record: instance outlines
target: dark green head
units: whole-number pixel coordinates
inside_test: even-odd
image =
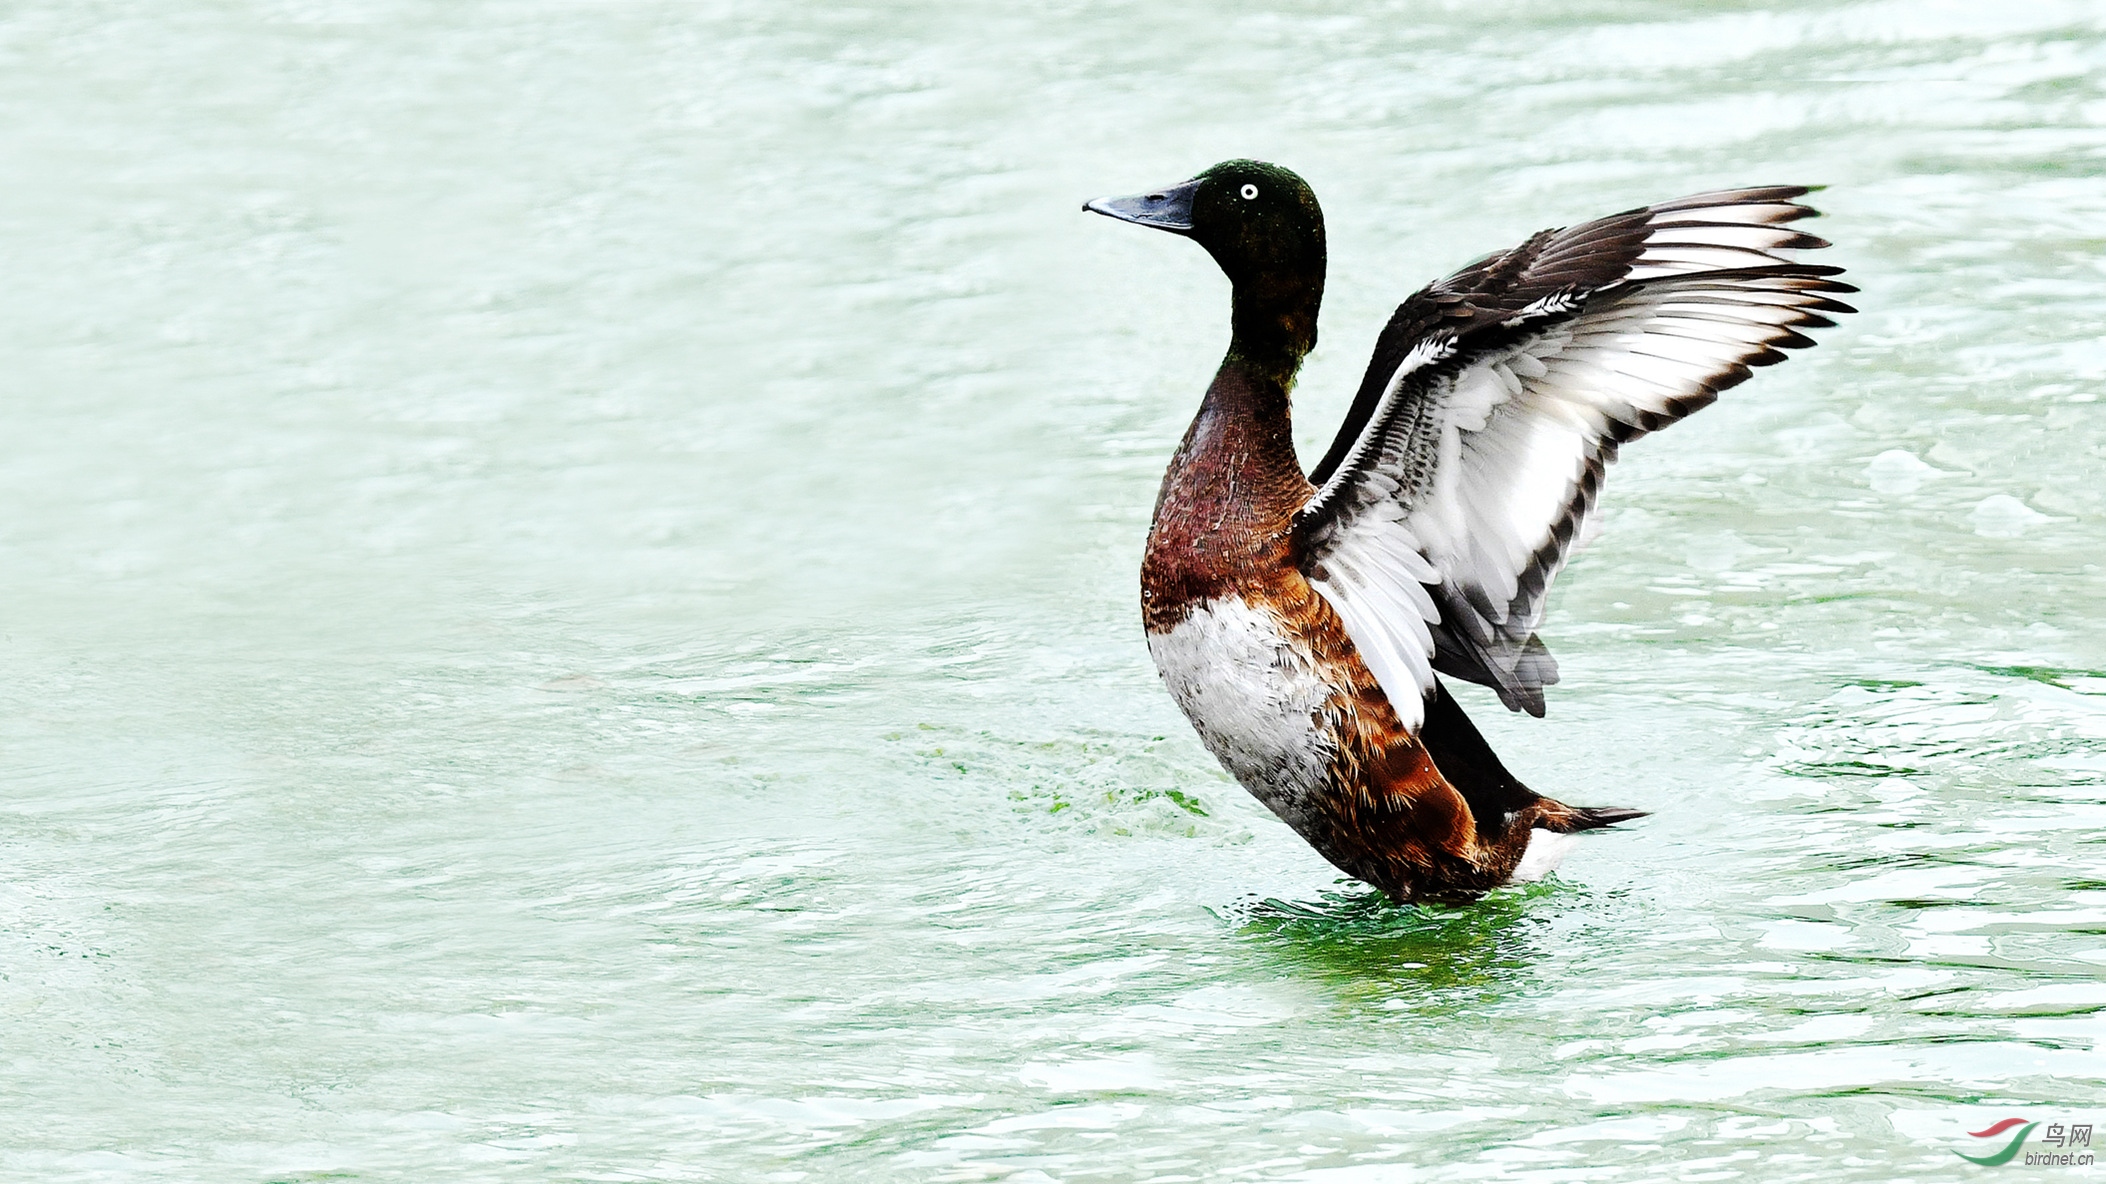
[[[1089,201],[1085,210],[1193,238],[1211,254],[1234,285],[1236,343],[1245,348],[1289,348],[1297,357],[1312,347],[1327,264],[1322,213],[1312,189],[1297,175],[1279,166],[1252,160],[1231,160],[1213,166],[1187,182],[1146,193]]]

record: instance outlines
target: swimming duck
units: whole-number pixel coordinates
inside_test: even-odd
[[[1086,202],[1085,210],[1197,240],[1232,281],[1231,344],[1161,484],[1141,570],[1148,649],[1172,696],[1224,769],[1339,869],[1401,901],[1473,898],[1500,884],[1547,873],[1580,832],[1643,816],[1637,809],[1572,807],[1533,792],[1507,771],[1439,677],[1488,685],[1508,708],[1541,716],[1558,668],[1537,634],[1550,586],[1592,518],[1606,470],[1623,444],[1692,413],[1788,350],[1814,344],[1802,331],[1849,312],[1839,268],[1801,263],[1784,254],[1828,245],[1788,225],[1813,214],[1794,185],[1709,192],[1537,234],[1516,248],[1488,256],[1408,298],[1385,326],[1343,426],[1321,461],[1305,476],[1290,435],[1290,390],[1316,335],[1327,266],[1323,218],[1312,188],[1287,168],[1234,159],[1163,190]]]

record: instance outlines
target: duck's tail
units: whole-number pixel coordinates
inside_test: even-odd
[[[1569,806],[1535,793],[1509,772],[1441,681],[1436,679],[1435,694],[1427,700],[1425,719],[1418,737],[1442,774],[1462,794],[1477,822],[1480,838],[1495,842],[1512,819],[1534,816],[1531,825],[1564,834],[1605,827],[1647,815],[1645,811],[1617,807],[1586,808]]]
[[[1435,679],[1435,694],[1427,700],[1425,717],[1418,738],[1444,778],[1463,796],[1472,814],[1480,840],[1497,841],[1510,822],[1544,799],[1526,786],[1508,771],[1441,680]]]
[[[1571,833],[1605,827],[1647,816],[1648,812],[1629,808],[1605,807],[1592,808],[1572,807],[1546,799],[1542,802],[1543,812],[1537,822],[1542,828],[1560,833]]]

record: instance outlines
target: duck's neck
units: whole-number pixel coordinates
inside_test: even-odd
[[[1203,535],[1225,530],[1268,534],[1283,530],[1294,509],[1305,500],[1308,488],[1293,445],[1290,394],[1314,327],[1313,301],[1306,322],[1269,315],[1248,323],[1239,300],[1236,330],[1229,348],[1169,468],[1156,506],[1159,529],[1167,518]]]
[[[1220,447],[1232,441],[1242,455],[1268,469],[1283,465],[1299,478],[1300,470],[1292,441],[1290,396],[1301,364],[1314,345],[1324,279],[1320,270],[1313,275],[1285,275],[1234,284],[1231,344],[1194,423],[1195,434]]]
[[[1255,374],[1262,374],[1274,380],[1284,393],[1290,389],[1302,361],[1316,344],[1318,316],[1324,287],[1324,276],[1320,264],[1313,274],[1285,272],[1235,282],[1232,298],[1232,340],[1224,366],[1235,364]]]
[[[1229,349],[1171,466],[1158,507],[1159,516],[1169,503],[1181,503],[1188,512],[1215,501],[1242,502],[1245,514],[1264,511],[1250,504],[1254,492],[1297,499],[1306,486],[1292,441],[1290,396],[1301,362],[1314,346],[1323,286],[1321,258],[1309,269],[1277,269],[1256,277],[1233,276],[1232,335]]]
[[[1232,344],[1165,475],[1157,501],[1142,575],[1147,627],[1158,632],[1173,626],[1191,604],[1220,596],[1291,563],[1291,518],[1310,493],[1292,442],[1290,395],[1296,372],[1314,337],[1316,298],[1285,316],[1245,300],[1239,287]]]

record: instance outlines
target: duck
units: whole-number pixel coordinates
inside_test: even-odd
[[[1537,633],[1554,580],[1595,522],[1604,475],[1622,446],[1696,412],[1852,309],[1840,267],[1801,262],[1799,253],[1829,245],[1792,225],[1814,215],[1806,186],[1770,185],[1705,192],[1535,234],[1517,247],[1485,256],[1408,297],[1380,330],[1364,377],[1329,450],[1305,473],[1291,436],[1291,392],[1316,339],[1327,265],[1324,219],[1311,185],[1281,165],[1238,158],[1161,189],[1085,202],[1084,211],[1195,240],[1231,281],[1229,347],[1160,483],[1141,567],[1141,609],[1148,650],[1171,697],[1224,770],[1339,870],[1400,902],[1471,901],[1502,885],[1546,876],[1584,833],[1644,816],[1637,808],[1572,806],[1534,792],[1505,767],[1444,680],[1488,686],[1505,708],[1541,718],[1559,667]]]

